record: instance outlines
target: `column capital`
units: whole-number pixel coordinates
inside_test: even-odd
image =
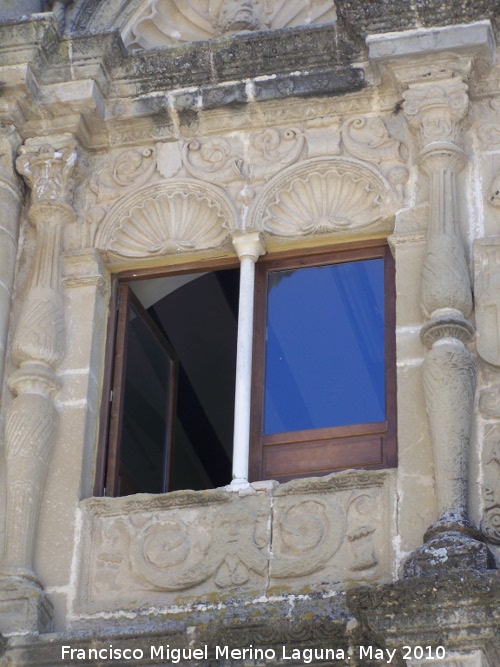
[[[71,180],[77,157],[77,142],[71,134],[64,134],[59,136],[28,139],[20,149],[16,164],[18,172],[22,175],[32,191],[32,205],[40,203],[53,203],[66,204],[71,192]]]
[[[247,231],[235,231],[232,236],[232,240],[233,246],[240,260],[246,257],[250,257],[255,263],[258,258],[266,252],[265,244],[261,234],[257,231],[245,232]]]
[[[428,82],[411,84],[403,94],[404,102],[403,107],[409,126],[417,130],[422,150],[434,143],[460,145],[461,141],[461,124],[467,114],[469,106],[468,87],[459,77],[436,82]]]

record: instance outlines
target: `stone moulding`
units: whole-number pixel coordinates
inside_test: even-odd
[[[396,212],[398,197],[388,181],[372,166],[354,159],[334,157],[328,159],[314,158],[287,169],[274,178],[261,194],[249,214],[248,227],[258,229],[273,235],[285,237],[300,237],[305,235],[347,231],[352,232],[369,227],[375,231],[388,228],[386,223]]]
[[[110,499],[91,499],[82,502],[83,522],[83,547],[79,549],[80,565],[78,607],[74,612],[83,615],[106,611],[147,607],[153,602],[167,607],[222,601],[237,595],[249,599],[268,594],[284,594],[292,581],[297,590],[313,592],[352,581],[377,582],[388,580],[390,569],[392,474],[386,471],[347,472],[280,485],[274,482],[253,485],[248,493],[241,495],[221,489],[198,492],[191,491]]]
[[[222,245],[236,225],[236,215],[230,203],[225,196],[214,188],[188,180],[175,180],[167,183],[162,182],[140,188],[124,199],[121,203],[114,207],[102,223],[96,237],[95,246],[112,256],[144,259],[178,252],[193,251],[218,247]]]

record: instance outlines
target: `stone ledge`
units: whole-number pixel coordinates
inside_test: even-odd
[[[244,664],[237,661],[215,661],[215,646],[271,648],[280,653],[284,644],[290,653],[294,648],[325,647],[348,651],[347,623],[351,617],[345,605],[345,595],[329,598],[314,596],[289,596],[280,600],[268,600],[252,605],[235,603],[223,609],[213,608],[190,614],[159,615],[147,624],[145,620],[124,615],[113,619],[96,618],[92,624],[73,624],[73,630],[62,635],[48,635],[12,638],[7,645],[6,658],[17,667],[54,667],[78,665],[82,667],[95,667],[96,660],[61,660],[61,645],[70,646],[75,649],[108,648],[110,644],[121,648],[143,649],[146,659],[112,663],[138,666],[164,663],[157,659],[149,660],[151,646],[168,646],[172,649],[207,647],[208,660],[192,661],[188,664],[206,667],[216,664]],[[280,660],[272,664],[292,666],[305,663],[288,660]],[[341,667],[346,663],[332,661],[329,665]]]
[[[347,604],[352,613],[370,633],[384,636],[387,645],[397,648],[403,645],[444,645],[447,650],[471,650],[485,647],[489,650],[500,650],[500,571],[481,572],[465,571],[458,573],[447,573],[443,576],[411,578],[386,585],[353,589],[347,592]]]

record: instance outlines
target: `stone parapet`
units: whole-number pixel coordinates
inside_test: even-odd
[[[357,581],[369,583],[389,580],[391,567],[391,524],[394,475],[389,472],[346,471],[325,477],[293,481],[283,485],[272,482],[255,483],[239,491],[221,489],[201,492],[181,491],[162,496],[137,495],[133,497],[89,499],[81,504],[83,523],[79,552],[80,568],[76,606],[71,614],[85,624],[102,611],[119,614],[121,610],[140,610],[154,605],[166,609],[211,604],[236,599],[295,593],[317,594],[340,589]]]

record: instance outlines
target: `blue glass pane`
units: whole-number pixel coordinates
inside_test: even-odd
[[[324,266],[269,272],[268,294],[264,430],[265,434],[374,422],[385,421],[384,300],[384,259],[370,259]]]

